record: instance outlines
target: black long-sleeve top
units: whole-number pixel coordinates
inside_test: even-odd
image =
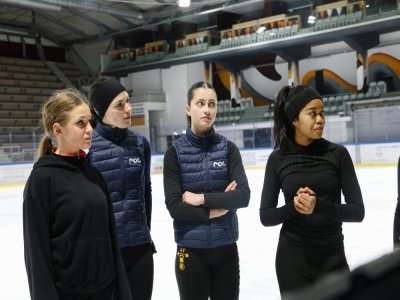
[[[394,219],[393,241],[393,242],[397,249],[398,248],[400,247],[400,156],[399,159],[397,167],[397,192],[398,190],[397,202]]]
[[[235,180],[237,184],[237,188],[233,191],[225,192],[205,193],[204,198],[205,202],[203,206],[193,206],[182,201],[182,195],[184,192],[181,187],[181,183],[179,163],[176,152],[174,147],[169,148],[166,153],[164,159],[164,189],[166,206],[173,219],[191,221],[207,222],[209,219],[209,210],[212,208],[222,208],[227,210],[247,207],[250,199],[250,190],[239,150],[232,142],[228,141],[228,155],[229,177],[229,182]]]
[[[74,299],[84,297],[90,298],[110,288],[115,287],[115,299],[125,300],[131,298],[131,293],[117,242],[114,216],[106,185],[100,173],[82,157],[66,157],[53,154],[41,157],[35,164],[24,190],[23,215],[23,222],[25,261],[31,296],[31,300],[55,300],[69,297]]]
[[[260,208],[260,218],[263,226],[273,226],[283,223],[281,231],[281,237],[297,245],[304,246],[343,246],[342,222],[361,222],[364,217],[364,206],[360,188],[352,161],[347,149],[343,146],[332,143],[324,139],[319,139],[307,146],[300,146],[292,143],[287,151],[277,150],[270,155],[266,168]],[[299,213],[294,206],[294,197],[300,187],[308,187],[316,193],[316,205],[312,214],[308,215]],[[285,203],[282,207],[277,207],[279,194],[281,189],[284,195]],[[341,192],[344,196],[345,204],[341,200]]]

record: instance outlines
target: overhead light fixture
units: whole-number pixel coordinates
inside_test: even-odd
[[[0,25],[0,33],[7,34],[11,35],[18,36],[26,37],[35,38],[39,36],[38,33],[31,30],[25,28],[13,27],[8,26],[4,25]]]
[[[189,7],[191,2],[190,0],[178,0],[178,6],[181,7]]]
[[[257,29],[256,33],[259,34],[265,31],[266,29],[266,27],[262,26],[261,26]]]
[[[1,0],[1,2],[7,4],[15,6],[20,6],[20,7],[36,9],[42,10],[55,11],[61,11],[62,7],[58,5],[54,5],[49,3],[40,2],[27,0]]]

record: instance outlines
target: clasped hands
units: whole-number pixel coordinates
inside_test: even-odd
[[[187,191],[183,193],[182,197],[182,201],[186,203],[191,205],[196,206],[204,205],[204,194],[198,194]],[[225,214],[229,211],[225,209],[214,208],[210,209],[209,217],[210,219],[218,217],[225,215]],[[236,189],[237,185],[236,181],[233,181],[226,187],[225,192],[231,191]]]
[[[316,194],[310,188],[306,187],[302,188],[300,188],[297,192],[294,198],[294,206],[297,211],[302,214],[312,214],[314,210],[316,203]]]

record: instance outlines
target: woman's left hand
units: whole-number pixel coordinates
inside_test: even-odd
[[[296,210],[300,213],[305,214],[312,214],[314,210],[316,203],[316,195],[310,188],[306,187],[304,188],[300,188],[297,192],[295,197],[294,198],[294,206]]]
[[[182,195],[182,201],[194,206],[197,206],[204,205],[204,194],[197,194],[187,191]]]

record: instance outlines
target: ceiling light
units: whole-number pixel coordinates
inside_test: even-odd
[[[28,8],[43,10],[54,11],[61,11],[62,7],[57,5],[53,5],[53,4],[27,0],[3,0],[0,2],[4,3],[17,6]]]
[[[257,29],[256,33],[259,34],[265,31],[266,29],[266,27],[262,26]]]
[[[311,15],[311,16],[308,17],[308,23],[310,24],[314,24],[316,21],[316,17]]]
[[[37,32],[32,31],[25,28],[12,27],[5,25],[1,25],[0,28],[0,33],[13,35],[27,37],[35,38],[39,36]]]
[[[178,0],[178,6],[181,7],[188,7],[190,6],[190,2],[192,1],[188,0]]]

